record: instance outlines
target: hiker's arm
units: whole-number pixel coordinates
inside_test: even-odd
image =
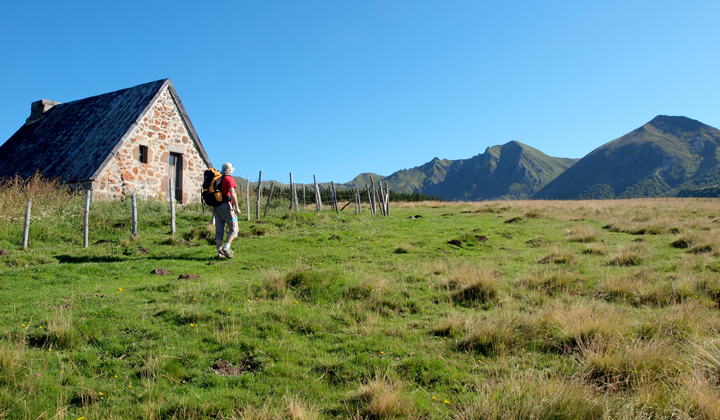
[[[239,205],[235,189],[231,187],[230,191],[231,191],[230,198],[231,204],[231,208],[233,205],[236,212],[236,213],[240,214],[241,212],[239,208]]]

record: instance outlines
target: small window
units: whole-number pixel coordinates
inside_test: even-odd
[[[148,147],[146,146],[140,145],[139,148],[139,161],[142,163],[148,163]]]

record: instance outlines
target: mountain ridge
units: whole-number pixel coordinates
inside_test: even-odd
[[[687,117],[659,115],[640,127],[595,149],[543,188],[534,194],[532,198],[628,198],[664,195],[672,195],[682,189],[706,187],[720,181],[720,154],[717,149],[720,144],[720,130]]]

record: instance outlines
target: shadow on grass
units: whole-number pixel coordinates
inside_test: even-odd
[[[184,256],[175,258],[166,256],[144,256],[134,257],[102,256],[81,256],[59,255],[54,257],[61,263],[70,263],[74,264],[89,263],[106,263],[130,261],[150,260],[165,261],[175,261],[179,260],[186,261],[199,261],[203,262],[212,261],[219,261],[215,252],[209,253],[206,252],[195,257]]]

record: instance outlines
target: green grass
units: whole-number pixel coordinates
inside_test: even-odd
[[[720,411],[718,331],[720,326],[716,220],[717,204],[639,201],[458,203],[399,204],[388,218],[346,212],[289,212],[279,202],[261,224],[241,214],[240,236],[233,244],[235,259],[216,260],[208,214],[197,206],[178,207],[177,234],[169,236],[169,212],[164,202],[140,201],[140,235],[130,237],[129,203],[92,203],[89,248],[82,248],[82,196],[38,202],[27,252],[21,248],[23,202],[4,210],[14,218],[0,219],[0,248],[10,252],[0,260],[0,418],[212,419],[419,418],[493,419],[564,418],[715,418]],[[642,236],[627,229],[601,229],[605,225],[630,226],[644,216],[659,228]],[[704,253],[674,246],[679,233],[688,238],[702,238],[713,250]],[[171,272],[167,277],[150,273],[159,267]],[[198,274],[198,279],[179,279],[180,274]]]

